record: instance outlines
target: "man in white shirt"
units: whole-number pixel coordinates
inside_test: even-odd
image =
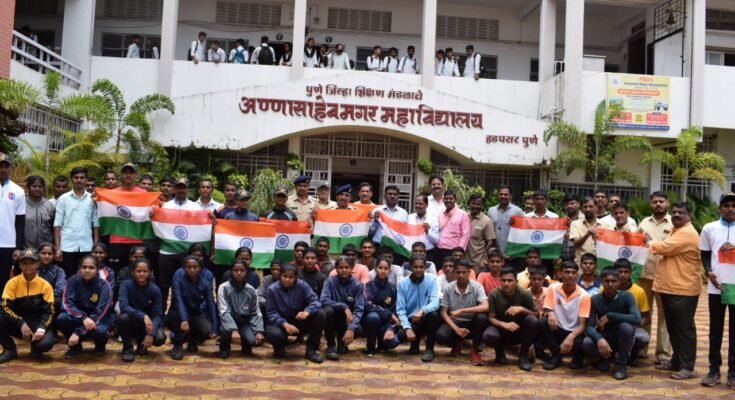
[[[192,61],[196,64],[207,61],[205,56],[206,48],[206,43],[207,33],[203,32],[199,32],[198,39],[192,42],[190,50],[190,56]]]
[[[372,237],[374,242],[380,243],[382,238],[382,230],[379,221],[380,214],[385,214],[385,216],[399,221],[404,223],[408,223],[408,213],[403,208],[398,205],[398,200],[400,195],[400,191],[398,187],[394,185],[389,185],[385,187],[384,194],[384,200],[385,204],[374,209],[371,213],[373,220],[369,230],[368,237]]]
[[[24,242],[26,203],[25,193],[24,189],[11,181],[9,177],[13,164],[10,156],[0,152],[0,290],[2,290],[9,279],[12,266],[14,261],[18,259],[21,250],[24,246]]]
[[[428,203],[428,195],[420,194],[416,196],[414,205],[416,212],[409,214],[408,219],[409,224],[423,225],[426,232],[428,241],[425,245],[427,254],[427,259],[432,260],[434,259],[434,247],[438,244],[439,238],[439,229],[437,216],[431,214],[427,211]]]
[[[437,76],[441,76],[441,72],[445,59],[445,53],[443,49],[440,49],[436,51],[435,62],[434,74]]]
[[[208,210],[213,213],[222,205],[216,201],[212,199],[212,193],[214,189],[213,185],[213,181],[207,178],[205,178],[200,181],[198,190],[200,195],[200,197],[196,202],[202,210]]]
[[[427,212],[432,215],[436,218],[445,211],[446,207],[443,200],[443,195],[445,190],[444,185],[444,178],[438,175],[433,175],[429,178],[429,182],[431,189],[431,194],[428,198]]]
[[[275,65],[277,60],[276,59],[275,51],[269,44],[269,39],[266,35],[261,38],[261,45],[255,49],[251,59],[251,64],[271,65]],[[262,52],[266,52],[264,53],[261,55]],[[267,56],[270,55],[270,57]]]
[[[319,61],[318,53],[318,49],[314,47],[314,38],[308,38],[304,50],[304,67],[310,68],[314,67],[318,67]]]
[[[548,196],[546,191],[542,190],[538,190],[534,192],[533,197],[535,205],[535,210],[526,214],[525,217],[546,218],[558,218],[557,214],[553,212],[548,210],[547,206]]]
[[[219,47],[219,41],[213,40],[210,44],[210,48],[208,52],[208,60],[216,64],[222,63],[226,62],[226,54],[223,49]]]
[[[132,36],[132,43],[129,45],[127,53],[126,58],[140,58],[140,50],[139,46],[141,38],[139,35],[136,34]]]
[[[442,62],[441,69],[439,75],[444,76],[449,76],[456,77],[460,76],[457,60],[454,56],[453,49],[450,47],[445,50],[445,57]]]
[[[344,52],[344,44],[337,44],[335,48],[335,53],[330,57],[329,62],[329,68],[333,69],[344,70],[351,70],[348,54]]]
[[[383,59],[382,66],[382,71],[392,73],[398,72],[398,66],[399,62],[398,58],[398,49],[392,46],[389,50],[389,55]]]
[[[368,56],[366,60],[367,71],[381,71],[382,67],[381,54],[382,50],[381,46],[374,46],[372,55]]]
[[[420,70],[420,67],[418,63],[418,60],[415,56],[415,47],[411,45],[407,49],[407,56],[402,57],[398,67],[398,71],[405,74],[419,74]]]
[[[230,51],[229,60],[231,63],[238,64],[247,64],[249,59],[247,49],[244,47],[246,42],[242,39],[237,39],[236,43],[237,47]]]
[[[481,66],[481,55],[474,51],[473,45],[467,45],[466,50],[467,58],[465,62],[465,68],[463,74],[465,78],[471,77],[476,80],[480,80]]]

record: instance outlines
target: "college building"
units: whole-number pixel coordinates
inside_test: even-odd
[[[326,179],[334,184],[368,182],[379,188],[392,183],[402,188],[401,205],[411,209],[413,196],[428,177],[416,167],[417,160],[431,160],[436,168],[455,168],[469,181],[489,188],[508,182],[518,190],[545,187],[583,193],[593,186],[584,174],[553,175],[548,166],[559,150],[557,141],[543,142],[543,132],[550,122],[563,119],[590,133],[593,129],[595,108],[602,100],[623,105],[625,117],[615,134],[647,136],[658,148],[672,147],[678,132],[690,126],[703,126],[702,151],[717,151],[726,158],[727,190],[735,189],[735,121],[731,105],[735,103],[735,0],[458,0],[224,0],[6,0],[2,20],[1,76],[40,84],[44,71],[57,70],[63,75],[65,94],[88,90],[94,80],[107,77],[118,85],[129,102],[151,92],[171,96],[177,113],[153,116],[154,138],[180,156],[203,167],[227,161],[249,175],[264,167],[286,170],[284,161],[290,152],[299,156],[315,182]],[[287,41],[293,44],[292,66],[220,64],[187,61],[189,48],[202,30],[228,53],[239,38],[256,47],[264,34],[279,55]],[[674,190],[670,172],[657,163],[639,164],[641,153],[633,151],[617,155],[616,162],[637,171],[644,187],[601,185],[626,196],[646,196],[652,189]],[[366,71],[366,60],[375,45],[398,49],[401,58],[410,44],[416,48],[418,75]],[[435,76],[435,50],[451,47],[459,57],[462,71],[469,43],[482,55],[481,79]],[[339,70],[303,67],[305,39],[313,38],[317,46],[343,44],[356,70]],[[690,179],[688,186],[701,196],[719,197],[722,187]],[[53,130],[42,128],[44,109],[33,109],[25,115],[37,129],[28,134],[42,137]],[[141,36],[141,59],[124,58],[134,33]],[[37,142],[59,149],[64,144],[43,138]],[[31,37],[20,32],[23,26],[30,27]],[[73,127],[75,122],[58,119]]]

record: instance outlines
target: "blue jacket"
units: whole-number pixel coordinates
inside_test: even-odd
[[[321,308],[321,304],[316,295],[306,283],[297,279],[290,288],[283,288],[280,281],[272,284],[268,289],[266,293],[266,314],[269,322],[276,326],[282,327],[288,320],[292,320],[300,311],[307,311],[310,315],[316,312]]]
[[[425,275],[420,281],[415,281],[412,276],[402,280],[398,285],[397,290],[397,298],[396,313],[400,321],[402,327],[407,330],[411,325],[409,318],[415,314],[420,310],[424,310],[424,315],[439,309],[439,300],[436,279],[431,275]]]
[[[121,313],[125,313],[142,322],[146,315],[150,318],[153,324],[153,333],[159,330],[162,326],[163,309],[160,289],[153,282],[141,287],[132,279],[127,279],[120,284],[119,293],[119,305]]]
[[[246,271],[245,282],[253,287],[253,288],[258,289],[260,286],[260,278],[257,272],[253,270],[248,268]],[[230,281],[231,277],[231,270],[226,270],[223,275],[221,282],[224,283]]]
[[[323,306],[331,306],[335,312],[344,312],[348,307],[353,314],[353,319],[346,329],[356,331],[360,324],[363,315],[365,302],[365,290],[363,284],[350,276],[348,280],[344,281],[338,276],[331,276],[325,282],[321,294],[320,301]]]
[[[258,222],[259,220],[258,216],[250,211],[246,209],[241,211],[237,209],[228,213],[224,216],[219,218],[227,220],[234,220],[243,221]]]
[[[397,288],[386,279],[383,282],[376,278],[367,283],[366,290],[365,313],[374,312],[378,313],[382,320],[390,320],[391,316],[396,313]]]
[[[44,267],[42,265],[38,270],[38,275],[49,283],[53,289],[54,299],[55,303],[61,301],[67,282],[64,270],[56,265],[54,264],[50,264]],[[57,313],[61,310],[53,310]]]
[[[113,317],[113,299],[112,288],[108,282],[97,275],[94,278],[87,282],[78,274],[71,277],[68,281],[62,297],[62,306],[64,311],[73,320],[82,321],[86,318],[90,318],[97,324],[104,322],[111,322]],[[75,330],[80,335],[85,334],[87,331],[82,325]]]
[[[209,316],[212,332],[219,333],[219,325],[216,304],[213,297],[213,275],[208,269],[202,268],[196,283],[188,278],[184,269],[180,267],[173,276],[171,306],[169,312],[177,313],[182,321],[188,321],[190,316]]]

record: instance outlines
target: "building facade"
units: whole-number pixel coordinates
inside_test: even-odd
[[[49,53],[47,65],[64,70],[68,91],[86,90],[95,79],[108,78],[120,86],[128,101],[156,91],[173,97],[177,113],[154,117],[154,138],[200,165],[216,160],[228,161],[249,175],[264,167],[284,169],[284,160],[289,153],[298,154],[315,181],[328,180],[335,184],[368,181],[378,188],[397,183],[402,189],[402,204],[408,206],[427,177],[415,167],[417,159],[430,159],[436,167],[456,168],[471,182],[488,187],[507,182],[520,190],[544,186],[583,193],[592,186],[583,174],[553,176],[547,166],[560,149],[557,141],[543,142],[543,131],[551,120],[564,119],[589,132],[593,130],[595,106],[602,100],[624,101],[610,94],[611,87],[634,81],[652,86],[659,81],[667,93],[654,106],[659,112],[617,130],[615,134],[648,136],[656,146],[670,147],[680,130],[693,125],[705,128],[701,148],[720,152],[727,159],[727,191],[735,185],[735,119],[729,109],[735,98],[735,2],[724,0],[412,0],[363,2],[356,0],[52,0],[16,2],[10,77],[39,83],[43,68],[29,68],[29,56]],[[286,41],[293,44],[292,67],[187,62],[188,49],[202,30],[228,53],[240,37],[256,48],[265,34],[279,56]],[[640,152],[619,153],[616,161],[636,171],[643,179],[643,188],[616,186],[614,191],[637,196],[658,189],[673,189],[670,174],[657,163],[639,165]],[[435,50],[453,47],[463,71],[468,43],[482,56],[481,79],[435,76]],[[366,71],[366,60],[375,45],[399,49],[399,59],[415,46],[417,75]],[[317,46],[343,44],[356,70],[303,67],[305,39],[313,38]],[[124,58],[133,34],[141,35],[140,59]],[[715,198],[723,190],[717,186],[689,181],[698,193]],[[25,25],[31,27],[39,45],[18,31]]]

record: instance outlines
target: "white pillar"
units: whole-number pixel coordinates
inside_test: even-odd
[[[307,9],[307,0],[295,0],[293,15],[293,37],[291,77],[292,80],[298,80],[303,78],[304,72],[304,52]]]
[[[427,88],[434,88],[434,57],[436,41],[437,0],[423,0],[422,40],[422,53],[421,57],[422,61],[421,65],[422,85]]]
[[[705,50],[706,22],[705,16],[706,12],[706,0],[692,0],[691,13],[689,17],[692,21],[692,29],[689,38],[691,42],[691,51],[690,62],[691,66],[690,83],[691,92],[690,97],[690,119],[689,124],[695,126],[703,126],[703,110],[702,106],[704,99],[704,76],[706,51]]]
[[[173,64],[175,58],[178,18],[179,0],[164,0],[162,13],[160,58],[158,69],[158,93],[168,96],[172,96]]]
[[[62,57],[79,67],[82,71],[81,75],[82,85],[81,89],[89,88],[91,81],[91,64],[92,46],[94,33],[95,11],[95,0],[66,0],[64,10],[63,32],[62,39]]]
[[[540,11],[540,22],[539,55],[539,82],[542,82],[554,76],[554,67],[556,40],[555,36],[556,32],[556,24],[557,0],[542,0]]]
[[[564,61],[565,65],[563,97],[564,95],[564,120],[578,126],[582,123],[581,112],[581,100],[583,89],[582,81],[583,69],[584,29],[584,0],[567,0],[566,5],[565,32],[565,44]]]

